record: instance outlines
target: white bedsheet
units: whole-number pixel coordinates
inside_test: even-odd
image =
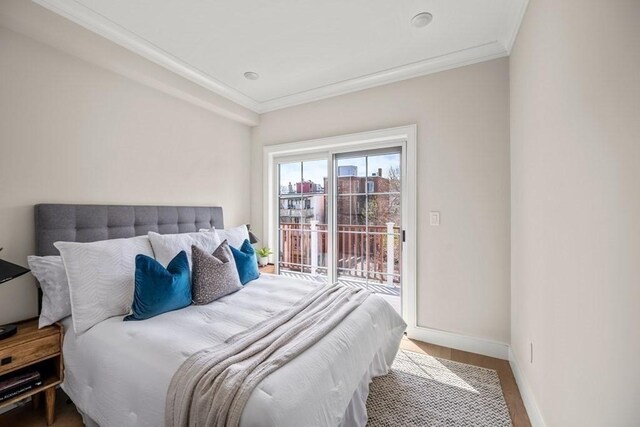
[[[78,408],[101,426],[163,426],[166,394],[170,380],[182,362],[195,352],[203,348],[223,343],[225,339],[282,310],[318,285],[311,282],[271,275],[262,275],[242,290],[205,306],[192,306],[143,321],[122,322],[122,316],[105,320],[78,337],[67,328],[63,347],[65,367],[65,378],[63,386]],[[353,397],[376,355],[383,355],[386,364],[390,367],[406,325],[391,306],[381,298],[372,295],[337,327],[315,345],[286,365],[263,380],[251,395],[241,418],[241,426],[335,426],[340,424]]]

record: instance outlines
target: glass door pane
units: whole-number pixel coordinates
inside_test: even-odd
[[[318,277],[326,277],[328,273],[327,254],[328,256],[327,175],[328,165],[326,160],[311,160],[279,164],[279,192],[278,196],[279,212],[279,237],[278,260],[281,274],[293,276]]]
[[[387,299],[400,311],[401,231],[401,154],[399,150],[380,153],[352,153],[339,155],[336,160],[336,240],[337,244],[336,267],[338,281],[354,286],[361,286],[378,293]]]
[[[368,233],[374,241],[371,246],[370,257],[373,272],[370,276],[372,281],[386,288],[378,288],[381,293],[393,293],[400,290],[401,230],[401,161],[400,152],[367,155],[367,173],[369,182],[367,195],[368,205]]]

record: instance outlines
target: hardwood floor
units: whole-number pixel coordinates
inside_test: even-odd
[[[402,340],[401,347],[406,350],[423,353],[436,357],[496,370],[498,374],[507,406],[509,410],[514,427],[527,427],[531,425],[525,408],[508,361],[439,346],[405,338]],[[0,416],[0,426],[33,427],[46,427],[43,409],[33,411],[32,404],[26,404]],[[58,395],[56,401],[56,419],[52,427],[80,427],[84,424],[72,403],[67,404],[67,397],[62,390],[57,390]]]
[[[44,405],[40,405],[38,409],[33,409],[32,404],[28,402],[4,414],[0,415],[0,426],[23,427],[47,427],[44,410]],[[62,390],[57,390],[55,413],[55,420],[51,427],[83,427],[82,419],[72,403],[67,403],[68,398]]]

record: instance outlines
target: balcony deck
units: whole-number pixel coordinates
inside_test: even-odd
[[[359,280],[349,279],[344,277],[340,277],[337,282],[347,286],[368,289],[384,299],[402,316],[401,307],[400,286],[388,286],[384,284],[363,281]],[[297,278],[303,280],[312,281],[322,283],[328,283],[328,279],[326,276],[318,275],[314,275],[294,271],[290,271],[282,269],[279,273],[283,276]]]

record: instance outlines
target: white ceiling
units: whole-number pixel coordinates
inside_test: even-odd
[[[152,60],[213,91],[257,112],[268,111],[481,61],[508,55],[528,0],[256,0],[252,1],[224,0],[33,0],[38,3]],[[433,14],[433,22],[424,29],[410,26],[411,17],[424,10]],[[261,77],[255,81],[244,79],[245,71],[256,71]]]

